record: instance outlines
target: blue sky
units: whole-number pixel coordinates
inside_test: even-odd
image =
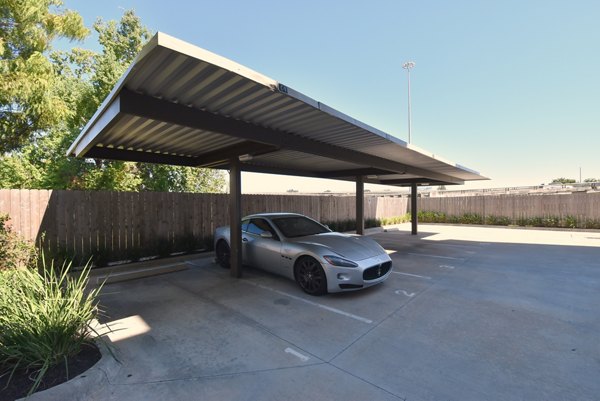
[[[493,180],[467,185],[471,187],[494,187],[541,184],[559,176],[579,179],[580,166],[583,178],[600,177],[600,16],[600,1],[409,1],[282,1],[222,1],[66,0],[64,5],[81,13],[89,27],[97,17],[117,20],[125,9],[133,8],[152,31],[162,31],[245,65],[358,119],[402,139],[407,139],[406,72],[400,66],[409,59],[417,63],[411,74],[412,106],[412,143],[420,147],[480,172]],[[284,191],[292,187],[302,191],[353,190],[353,184],[326,180],[268,177],[249,173],[244,183],[244,192]],[[93,47],[93,37],[83,46]]]

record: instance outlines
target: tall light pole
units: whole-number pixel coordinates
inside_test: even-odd
[[[410,145],[411,141],[411,106],[410,85],[410,71],[416,64],[412,61],[408,61],[402,65],[402,68],[406,69],[408,74],[408,142]]]

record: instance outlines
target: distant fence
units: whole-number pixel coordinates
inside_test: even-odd
[[[476,196],[426,198],[419,198],[418,211],[428,211],[444,213],[448,216],[460,216],[466,214],[472,214],[481,216],[485,222],[487,217],[505,217],[513,224],[537,218],[555,218],[563,221],[569,218],[575,219],[581,226],[585,226],[584,222],[600,222],[600,193],[573,193],[571,194],[518,195]]]
[[[74,257],[80,262],[95,254],[105,262],[192,250],[208,246],[215,228],[228,223],[229,203],[227,194],[195,194],[183,193],[35,190],[0,190],[0,214],[9,213],[11,226],[25,238],[36,241],[53,258]],[[336,222],[355,219],[355,197],[348,196],[246,195],[242,195],[242,215],[263,212],[295,212],[304,214],[323,222]],[[365,218],[370,219],[403,215],[407,210],[408,199],[395,197],[367,197],[365,201]]]
[[[25,238],[35,241],[53,258],[74,257],[80,262],[94,255],[108,261],[130,259],[192,250],[209,246],[215,227],[228,224],[229,203],[227,194],[195,194],[183,193],[35,190],[4,190],[0,191],[0,214],[9,214],[11,226]],[[443,213],[448,216],[479,215],[485,222],[491,216],[507,218],[511,224],[518,224],[520,220],[551,217],[558,219],[575,218],[581,227],[585,221],[600,222],[600,193],[576,193],[555,195],[514,195],[429,198],[419,198],[418,211]],[[242,215],[263,212],[295,212],[304,214],[323,222],[341,222],[355,219],[355,196],[250,195],[242,195]],[[378,219],[401,216],[410,210],[408,197],[381,197],[367,195],[365,199],[365,219]]]

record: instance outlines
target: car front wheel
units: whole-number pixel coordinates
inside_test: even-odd
[[[306,256],[301,258],[296,262],[295,269],[295,276],[296,280],[303,291],[311,295],[322,295],[327,293],[327,281],[325,273],[320,263],[316,259]]]

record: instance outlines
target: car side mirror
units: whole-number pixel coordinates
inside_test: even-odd
[[[264,231],[260,234],[261,238],[273,238],[273,236],[271,232],[267,231]]]

